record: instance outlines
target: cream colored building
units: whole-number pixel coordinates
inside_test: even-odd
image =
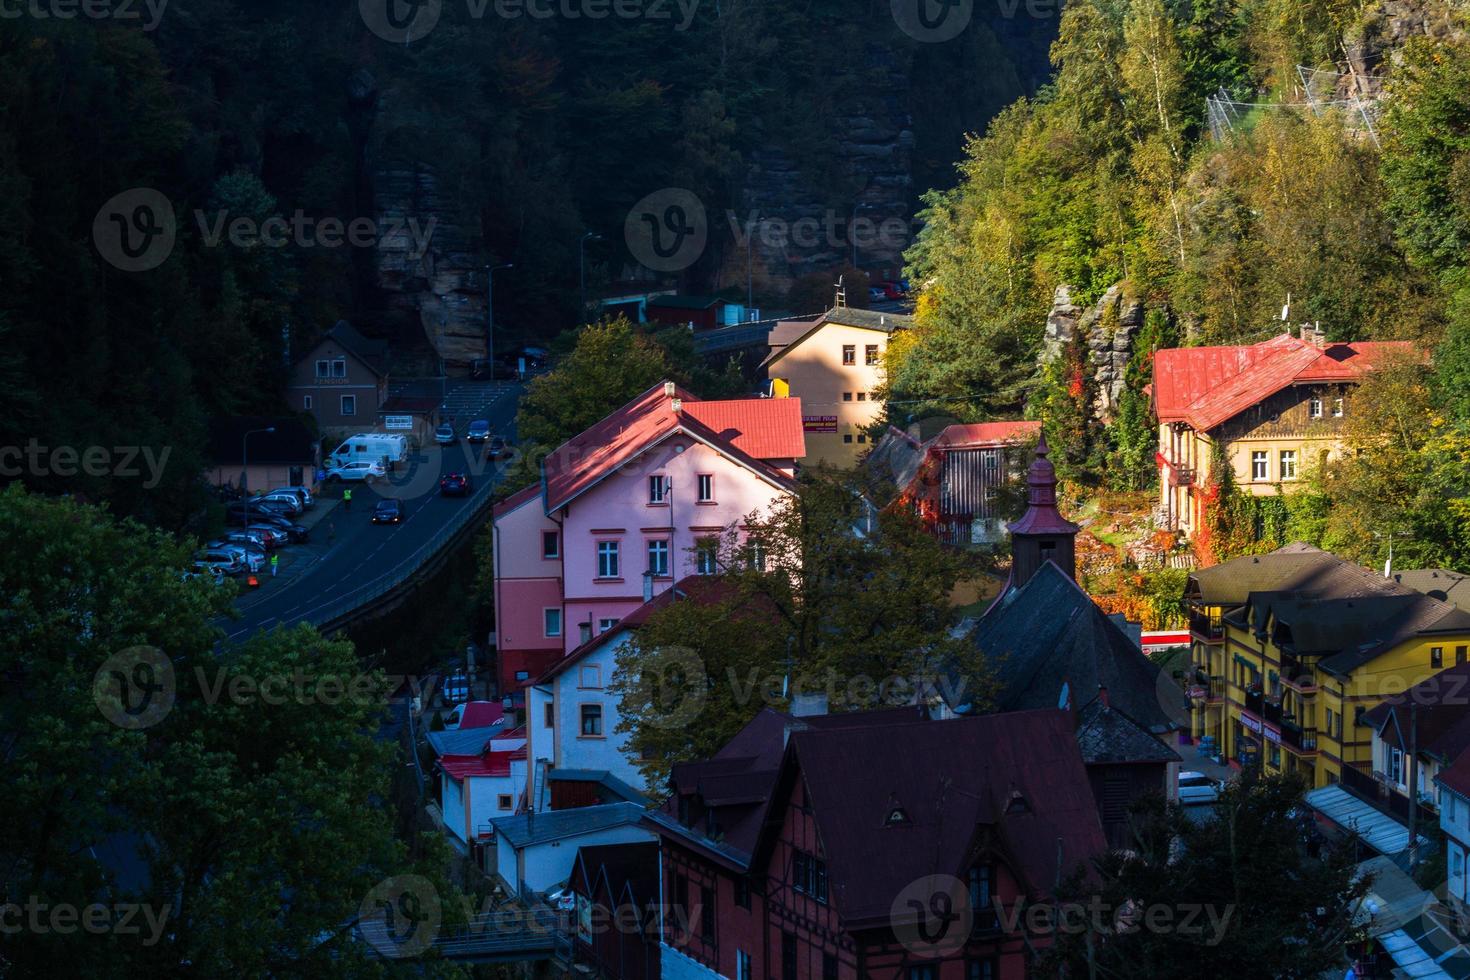
[[[839,467],[852,467],[870,447],[867,429],[881,417],[883,406],[878,394],[884,378],[883,361],[891,333],[912,326],[911,316],[855,309],[843,306],[834,308],[815,320],[780,321],[770,335],[770,353],[762,363],[775,395],[801,398],[807,454],[802,463],[826,462]]]
[[[1230,467],[1235,487],[1244,492],[1262,496],[1293,488],[1311,467],[1320,465],[1340,451],[1342,432],[1351,411],[1351,394],[1365,374],[1388,357],[1414,355],[1414,348],[1407,342],[1328,343],[1320,331],[1303,326],[1301,338],[1286,333],[1254,345],[1167,349],[1156,352],[1151,393],[1160,432],[1156,460],[1159,472],[1160,504],[1167,526],[1193,537],[1203,524],[1212,486],[1223,476],[1213,471],[1217,447]]]

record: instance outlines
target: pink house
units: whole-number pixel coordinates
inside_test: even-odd
[[[685,576],[713,571],[709,542],[794,491],[795,461],[806,453],[799,398],[702,401],[668,381],[654,387],[554,451],[542,464],[542,482],[505,499],[494,510],[495,601],[501,689],[508,692],[522,687],[565,654],[615,626],[622,617]]]

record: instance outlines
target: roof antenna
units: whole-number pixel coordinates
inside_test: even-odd
[[[1289,291],[1286,297],[1286,301],[1282,308],[1280,319],[1283,323],[1288,322],[1289,318],[1291,297]]]
[[[834,308],[843,308],[846,306],[845,289],[845,275],[840,274],[837,283],[834,284],[836,289]]]

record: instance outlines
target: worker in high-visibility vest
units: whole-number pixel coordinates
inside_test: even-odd
[[[343,490],[343,501],[345,509],[350,511],[352,496],[352,490],[349,488]]]
[[[272,577],[275,577],[277,573],[279,562],[279,554],[274,554],[270,556],[270,565]]]

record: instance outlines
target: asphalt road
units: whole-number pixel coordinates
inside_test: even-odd
[[[425,446],[386,481],[374,485],[346,484],[354,490],[350,510],[341,503],[341,486],[324,486],[321,506],[333,507],[312,529],[312,543],[292,549],[289,573],[277,581],[265,581],[260,591],[243,594],[235,604],[241,616],[223,624],[230,642],[241,642],[257,631],[295,624],[323,612],[384,579],[391,579],[411,571],[427,557],[420,550],[466,508],[484,504],[507,461],[492,464],[482,458],[481,448],[461,441],[456,446]],[[511,439],[519,389],[509,389],[495,400],[487,414],[494,432]],[[443,498],[439,493],[439,477],[454,471],[471,475],[473,496]],[[377,501],[389,497],[402,501],[403,519],[400,524],[373,525],[370,520]],[[461,434],[469,419],[456,422]]]

